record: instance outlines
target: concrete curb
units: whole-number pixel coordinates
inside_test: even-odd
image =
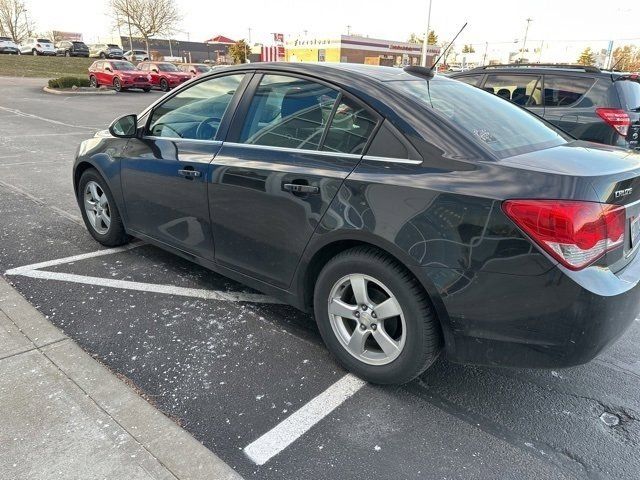
[[[106,368],[95,360],[53,325],[0,276],[0,314],[4,313],[35,346],[37,351],[52,363],[103,412],[130,435],[134,441],[158,462],[172,478],[194,480],[234,480],[243,478],[192,436],[147,402]],[[36,353],[33,349],[26,354]]]
[[[43,87],[43,91],[50,94],[61,95],[77,95],[81,96],[83,95],[88,96],[111,95],[115,95],[117,92],[114,90],[100,90],[96,89],[96,91],[77,91],[66,89],[62,90],[54,89],[46,86]]]

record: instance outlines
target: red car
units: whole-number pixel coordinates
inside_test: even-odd
[[[174,64],[167,62],[140,62],[137,67],[140,71],[150,75],[152,87],[158,87],[165,92],[191,79],[191,74],[180,71]]]
[[[150,81],[151,79],[149,75],[141,72],[130,62],[121,60],[100,60],[93,63],[89,68],[89,78],[91,86],[97,88],[102,85],[111,86],[118,92],[126,89],[133,88],[141,89],[146,92],[150,91],[152,87]]]
[[[197,77],[205,73],[211,72],[212,70],[210,67],[204,64],[182,64],[177,67],[183,72],[189,73],[192,78]]]

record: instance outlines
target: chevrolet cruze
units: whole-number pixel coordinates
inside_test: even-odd
[[[325,344],[346,369],[375,383],[399,383],[411,380],[432,364],[440,353],[455,362],[528,367],[563,367],[587,362],[622,334],[638,314],[640,267],[640,155],[622,149],[578,141],[516,105],[461,82],[437,76],[419,66],[400,69],[367,66],[276,63],[230,67],[201,76],[165,96],[138,115],[126,115],[80,145],[72,176],[79,205],[90,235],[105,246],[122,245],[135,236],[314,314]]]

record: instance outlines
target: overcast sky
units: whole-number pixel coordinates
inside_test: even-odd
[[[189,32],[190,39],[201,41],[221,33],[234,39],[246,38],[251,27],[251,41],[267,41],[271,32],[282,32],[289,36],[296,36],[305,30],[314,35],[345,33],[349,24],[352,32],[385,39],[406,40],[410,33],[423,31],[426,23],[428,0],[244,0],[240,2],[175,0],[184,16],[180,29]],[[576,41],[632,39],[629,43],[640,43],[640,3],[634,0],[621,2],[608,2],[588,0],[541,0],[481,1],[433,0],[431,24],[442,41],[452,37],[466,20],[469,24],[457,43],[511,42],[523,38],[527,17],[533,18],[529,32],[529,40]],[[46,32],[54,29],[83,33],[85,41],[94,41],[112,34],[112,21],[108,14],[108,0],[79,1],[75,0],[25,0],[28,7],[30,20],[36,24],[37,31]],[[176,33],[175,38],[186,39],[186,33]]]

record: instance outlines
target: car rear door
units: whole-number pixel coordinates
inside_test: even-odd
[[[210,163],[220,148],[220,140],[238,101],[240,93],[249,80],[246,73],[233,73],[218,76],[195,83],[164,100],[151,111],[140,138],[131,139],[121,162],[121,180],[126,209],[126,222],[128,229],[198,257],[213,259],[213,247],[207,194],[211,178]]]
[[[545,119],[577,138],[582,139],[607,143],[602,132],[602,120],[596,115],[593,95],[588,94],[596,82],[595,78],[568,74],[544,74],[544,115]],[[601,97],[601,95],[594,92],[595,97]]]
[[[542,79],[541,75],[531,74],[509,73],[496,73],[494,74],[488,74],[483,85],[483,89],[523,107],[540,116],[544,116],[544,110],[542,94]]]
[[[212,180],[209,197],[215,248],[215,260],[220,264],[286,289],[290,283],[300,257],[323,215],[345,179],[358,163],[380,118],[352,97],[327,84],[295,75],[280,73],[258,73],[254,77],[242,101],[227,138],[213,162]]]

